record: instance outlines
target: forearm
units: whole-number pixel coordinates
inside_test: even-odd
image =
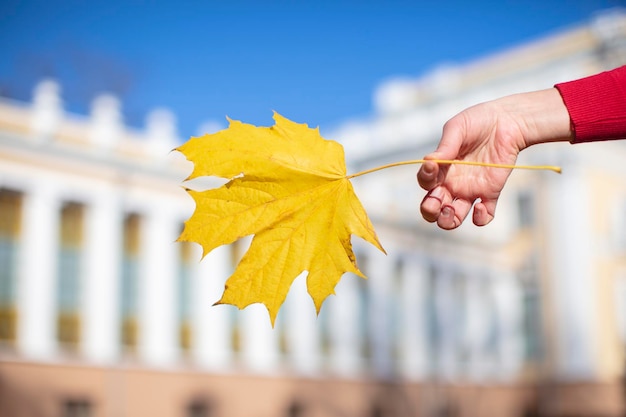
[[[555,86],[559,91],[567,107],[571,120],[571,127],[573,134],[571,142],[575,143],[626,138],[626,66],[577,80],[559,84]]]

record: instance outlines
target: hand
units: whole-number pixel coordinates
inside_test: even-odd
[[[509,96],[468,108],[449,120],[444,126],[441,140],[436,151],[426,156],[425,159],[436,159],[461,160],[514,165],[520,151],[536,143],[567,140],[571,137],[568,113],[557,90],[551,89]],[[428,192],[421,203],[421,213],[425,220],[436,223],[443,229],[453,229],[461,225],[473,206],[473,223],[478,226],[484,226],[493,220],[498,199],[511,171],[510,169],[460,165],[449,165],[425,162],[417,173],[418,184]]]

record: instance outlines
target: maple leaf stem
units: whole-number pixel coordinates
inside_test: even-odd
[[[539,165],[511,165],[490,163],[456,160],[444,160],[432,159],[430,160],[420,159],[418,160],[411,160],[392,163],[369,169],[346,176],[347,179],[350,179],[381,170],[393,167],[405,165],[422,164],[428,161],[435,162],[439,164],[451,164],[466,165],[499,168],[516,169],[539,170],[550,170],[561,174],[561,168],[557,166]]]

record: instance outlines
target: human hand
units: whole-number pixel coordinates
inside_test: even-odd
[[[557,89],[550,89],[535,92],[513,95],[471,107],[456,115],[444,125],[442,137],[437,149],[424,159],[461,160],[510,165],[514,165],[520,150],[537,143],[570,139],[569,116]],[[478,226],[484,226],[493,220],[498,199],[512,169],[461,165],[439,164],[435,162],[425,162],[417,173],[418,182],[422,188],[428,191],[420,206],[422,216],[429,222],[435,222],[443,229],[453,229],[461,225],[473,207],[473,223]]]

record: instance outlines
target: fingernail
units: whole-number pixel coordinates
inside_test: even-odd
[[[454,212],[452,208],[449,206],[444,206],[441,212],[441,215],[445,217],[448,217],[453,216]]]

